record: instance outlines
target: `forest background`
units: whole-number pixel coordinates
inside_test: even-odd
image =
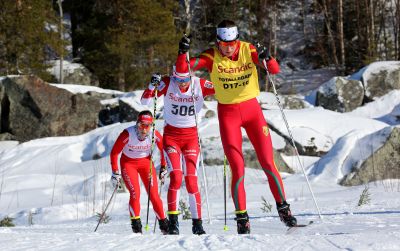
[[[302,63],[296,65],[297,68],[316,69],[327,67],[334,68],[338,75],[348,74],[374,61],[393,60],[400,60],[400,0],[302,0],[298,1],[278,0],[182,0],[178,1],[168,0],[84,0],[37,0],[33,1],[21,0],[0,0],[0,75],[21,74],[34,74],[49,82],[59,82],[47,72],[50,60],[63,59],[83,64],[99,79],[100,87],[125,91],[131,91],[144,88],[152,72],[170,73],[177,54],[178,42],[183,33],[192,34],[193,40],[191,52],[194,56],[215,43],[215,27],[222,19],[230,19],[237,22],[240,32],[240,39],[251,42],[260,42],[268,47],[271,54],[279,60],[284,60],[287,55],[283,49],[286,43],[279,35],[287,25],[281,14],[285,8],[296,8],[302,30],[302,38],[295,56],[301,59]],[[285,62],[290,68],[291,62]]]

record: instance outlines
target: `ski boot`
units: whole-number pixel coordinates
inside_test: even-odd
[[[280,219],[287,227],[291,227],[296,226],[297,222],[296,218],[292,215],[290,208],[290,204],[289,204],[285,201],[281,202],[283,203],[275,203],[277,204],[277,208]]]
[[[137,219],[131,219],[131,225],[133,233],[142,233],[142,228],[141,219],[139,218]]]
[[[237,230],[238,234],[250,234],[250,224],[248,215],[246,211],[242,213],[236,213],[236,217],[235,219],[237,222]]]
[[[169,235],[179,235],[179,228],[178,215],[176,214],[171,214],[167,217],[169,217],[168,232]]]
[[[169,222],[167,218],[163,218],[165,219],[161,219],[157,220],[159,221],[159,226],[160,230],[164,236],[165,235],[168,234],[168,228]]]
[[[193,224],[192,229],[192,233],[198,235],[206,234],[206,233],[203,228],[202,224],[202,220],[200,219],[192,219]]]

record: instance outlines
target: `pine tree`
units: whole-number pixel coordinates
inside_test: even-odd
[[[46,61],[55,56],[61,42],[57,29],[57,23],[56,14],[53,8],[51,1],[46,0],[28,1],[19,0],[15,1],[0,0],[0,49],[0,74],[35,74],[45,79],[49,79],[49,74],[45,71],[47,67]]]
[[[82,42],[82,62],[99,77],[102,87],[113,88],[121,90],[132,90],[138,87],[143,88],[152,73],[158,71],[165,73],[171,68],[176,56],[178,40],[172,13],[176,6],[174,2],[169,0],[163,1],[151,1],[139,0],[135,1],[125,0],[98,0],[93,5],[93,10],[89,18],[85,18],[84,23],[80,24],[82,28],[76,32]]]

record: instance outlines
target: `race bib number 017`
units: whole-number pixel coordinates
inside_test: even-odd
[[[245,82],[237,83],[239,82],[233,83],[229,83],[231,84],[225,83],[223,84],[223,88],[226,89],[235,89],[233,88],[243,87],[249,84],[249,81],[243,81]]]

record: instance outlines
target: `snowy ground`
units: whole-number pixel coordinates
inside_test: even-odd
[[[300,160],[309,178],[324,220],[319,217],[297,159],[292,156],[283,156],[286,162],[296,173],[292,175],[283,173],[287,198],[299,223],[315,222],[311,225],[287,235],[287,228],[279,221],[272,196],[264,174],[253,168],[246,168],[247,207],[251,220],[251,235],[237,236],[231,197],[227,200],[228,231],[224,231],[223,166],[206,166],[211,218],[209,225],[204,186],[201,191],[203,198],[203,217],[207,234],[202,236],[192,236],[191,231],[191,221],[180,220],[181,236],[162,236],[157,228],[156,232],[149,231],[140,236],[131,233],[128,209],[128,193],[118,193],[107,212],[111,219],[109,223],[100,225],[98,231],[93,233],[97,222],[96,213],[102,212],[111,195],[109,154],[118,134],[133,123],[115,124],[100,128],[79,136],[44,138],[23,143],[2,141],[0,145],[0,220],[7,216],[14,218],[15,227],[10,228],[0,227],[0,250],[176,250],[241,250],[250,248],[259,250],[400,250],[400,180],[387,180],[368,184],[371,203],[357,207],[359,199],[365,187],[342,187],[336,183],[362,160],[383,144],[392,129],[400,126],[400,90],[395,90],[349,113],[338,113],[313,106],[300,110],[284,110],[296,142],[306,145],[310,142],[318,149],[329,153],[322,157],[300,156]],[[222,151],[219,136],[218,121],[216,117],[204,118],[206,111],[216,111],[216,102],[208,101],[200,114],[199,131],[204,141],[203,149],[205,157],[222,159]],[[284,121],[272,94],[261,93],[260,98],[269,109],[263,111],[267,121],[283,134],[287,134]],[[116,94],[117,98],[104,102],[116,102],[121,97],[139,110],[144,108],[139,101],[142,92],[122,93],[95,88],[99,91]],[[273,144],[278,150],[284,147],[284,141],[277,133],[271,132]],[[147,195],[142,191],[141,201],[142,209],[142,224],[146,223]],[[58,86],[73,92],[85,92],[91,87],[66,85]],[[272,212],[263,213],[261,195],[273,206]],[[162,198],[165,207],[168,179],[162,190]],[[152,230],[154,224],[154,214],[151,210],[149,223]],[[160,118],[155,125],[162,131],[163,122]],[[183,187],[181,198],[187,201],[187,195]],[[157,107],[162,110],[162,99]],[[244,148],[250,147],[245,141]]]
[[[140,235],[131,233],[126,207],[128,198],[127,194],[118,194],[109,214],[112,218],[110,223],[100,225],[97,233],[92,232],[96,225],[96,218],[92,217],[75,220],[62,220],[63,215],[53,216],[60,218],[54,223],[48,223],[44,220],[33,217],[34,226],[19,225],[13,228],[0,228],[0,239],[2,250],[120,250],[242,250],[250,247],[255,250],[400,250],[400,189],[398,181],[377,182],[377,184],[370,184],[371,204],[359,207],[355,206],[364,187],[356,187],[346,188],[335,185],[321,184],[312,184],[323,216],[323,221],[320,221],[302,176],[296,174],[285,179],[287,193],[294,212],[300,222],[316,221],[311,226],[295,231],[288,236],[274,209],[271,213],[264,213],[260,210],[262,206],[260,195],[264,195],[269,203],[273,201],[263,176],[258,170],[248,170],[246,179],[247,185],[248,207],[251,218],[252,235],[237,236],[232,211],[232,202],[228,200],[228,231],[223,230],[224,223],[222,183],[222,166],[207,168],[209,176],[212,224],[205,224],[206,235],[194,237],[191,233],[191,221],[181,221],[181,236],[162,236],[157,228],[155,235],[150,231]],[[150,217],[151,230],[154,223],[154,213]],[[146,205],[146,196],[142,196],[142,208]],[[74,205],[70,205],[70,214],[75,214]],[[165,203],[166,186],[164,186],[162,196]]]
[[[142,235],[132,234],[129,223],[127,193],[118,193],[107,213],[112,219],[109,223],[100,225],[98,231],[94,233],[97,220],[95,214],[102,211],[111,194],[109,153],[117,135],[132,123],[114,124],[77,136],[38,139],[21,144],[0,142],[0,219],[10,215],[17,227],[0,229],[1,250],[112,250],[116,248],[120,250],[242,250],[250,247],[254,250],[342,250],[400,250],[400,184],[398,180],[389,180],[368,184],[371,202],[367,205],[356,207],[364,187],[343,187],[336,184],[339,179],[345,175],[358,159],[364,157],[359,155],[367,139],[369,143],[378,147],[393,126],[398,126],[399,122],[391,118],[396,115],[400,101],[400,91],[395,91],[367,105],[368,109],[360,108],[350,114],[341,114],[314,107],[296,111],[285,111],[295,137],[298,142],[306,141],[308,137],[314,136],[317,147],[330,151],[323,158],[301,156],[301,162],[306,169],[323,217],[321,222],[296,157],[286,155],[285,160],[297,173],[293,175],[283,173],[287,198],[299,223],[315,222],[310,226],[296,231],[288,235],[285,227],[279,220],[274,205],[271,213],[261,211],[263,195],[270,204],[274,204],[264,173],[252,168],[247,168],[246,186],[248,209],[251,219],[251,234],[242,236],[236,234],[232,199],[228,198],[228,231],[224,231],[223,176],[223,166],[206,166],[212,223],[208,224],[207,205],[203,203],[203,217],[207,234],[202,236],[192,236],[191,231],[191,221],[180,221],[181,236],[162,236],[157,228],[156,233],[146,232]],[[215,156],[221,155],[220,142],[218,135],[218,122],[215,117],[208,119],[201,118],[200,133],[205,140],[205,151],[212,151]],[[286,132],[278,110],[274,109],[264,112],[266,119],[282,132]],[[142,221],[145,225],[147,196],[142,192]],[[161,191],[165,207],[168,180]],[[215,102],[206,102],[207,109],[216,110]],[[272,134],[275,146],[282,141],[277,134]],[[130,96],[133,103],[138,103],[139,92]],[[154,227],[154,213],[150,213],[150,229]],[[163,121],[159,120],[156,126],[161,130]],[[186,200],[185,188],[180,197]],[[205,193],[202,187],[203,202]]]

